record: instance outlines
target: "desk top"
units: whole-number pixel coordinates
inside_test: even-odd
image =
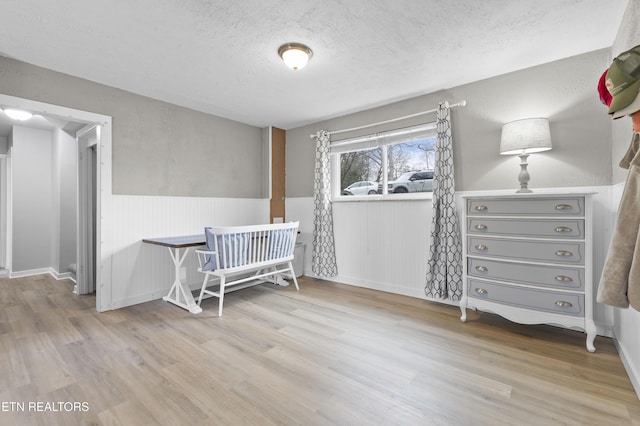
[[[142,241],[146,243],[159,245],[171,248],[184,248],[205,245],[205,238],[204,234],[196,234],[198,235],[179,236],[152,238],[143,239]]]

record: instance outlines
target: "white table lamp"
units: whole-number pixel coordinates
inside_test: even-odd
[[[513,155],[518,154],[521,160],[521,169],[518,177],[521,187],[516,193],[530,193],[534,192],[528,188],[528,184],[530,177],[527,167],[527,159],[529,154],[539,152],[550,150],[552,147],[549,123],[548,119],[544,118],[529,118],[510,122],[503,125],[502,129],[500,149],[500,154],[505,155]]]

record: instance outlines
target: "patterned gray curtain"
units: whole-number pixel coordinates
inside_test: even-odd
[[[331,197],[330,174],[330,163],[329,159],[330,147],[330,137],[327,131],[320,131],[317,135],[314,187],[314,228],[313,235],[312,268],[313,273],[319,276],[329,277],[337,275],[337,267],[335,253],[335,248],[333,226],[333,219]]]
[[[437,137],[435,157],[434,179],[432,205],[432,222],[430,243],[430,254],[427,268],[425,293],[427,297],[435,299],[448,299],[452,301],[457,301],[461,299],[463,287],[462,276],[462,247],[458,220],[455,208],[454,167],[449,103],[445,102],[440,102],[437,113]]]

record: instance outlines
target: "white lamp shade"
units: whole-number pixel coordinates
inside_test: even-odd
[[[544,118],[533,118],[514,121],[503,125],[502,129],[500,149],[500,154],[504,155],[527,154],[549,150],[552,148],[549,123],[548,119]]]

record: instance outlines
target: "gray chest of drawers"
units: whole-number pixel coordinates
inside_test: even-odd
[[[465,287],[460,305],[462,313],[461,320],[466,321],[466,307],[495,313],[515,322],[526,324],[549,324],[582,330],[587,334],[586,347],[591,352],[596,351],[593,342],[597,333],[593,319],[592,262],[592,203],[590,194],[519,194],[513,195],[463,197],[465,202],[464,224],[465,258]]]

